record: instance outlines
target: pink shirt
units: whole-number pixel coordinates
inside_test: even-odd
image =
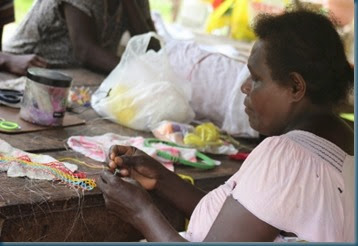
[[[354,242],[354,157],[347,154],[336,145],[309,132],[295,130],[280,136],[270,137],[264,140],[249,156],[243,164],[240,170],[225,183],[209,193],[200,201],[193,213],[185,237],[190,241],[203,241],[211,227],[226,198],[231,195],[255,216],[269,224],[283,231],[295,233],[298,239],[313,242]],[[283,237],[279,236],[275,241],[282,241]]]

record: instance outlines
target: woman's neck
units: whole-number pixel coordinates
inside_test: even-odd
[[[319,105],[313,104],[309,99],[305,99],[294,105],[290,113],[290,119],[287,121],[290,122],[286,125],[284,133],[293,130],[298,130],[315,131],[315,129],[319,129],[326,124],[323,122],[330,122],[332,118],[335,118],[336,116],[333,112],[333,107],[329,105]]]
[[[321,110],[310,110],[296,116],[293,121],[289,124],[285,130],[287,132],[294,130],[301,130],[310,132],[316,135],[326,139],[330,141],[338,146],[348,154],[353,155],[354,151],[354,133],[352,129],[337,115],[330,109],[326,108],[322,108]]]

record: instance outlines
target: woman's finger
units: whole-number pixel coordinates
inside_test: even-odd
[[[33,66],[42,67],[47,67],[47,63],[43,58],[38,56],[34,56],[30,61],[29,64]]]
[[[130,173],[128,169],[120,169],[119,173],[121,174],[119,175],[126,177],[130,175]]]
[[[118,185],[120,178],[112,173],[112,172],[105,170],[100,174],[100,179],[101,177],[102,181],[109,185]]]
[[[127,155],[131,155],[133,152],[134,154],[133,147],[128,146],[116,145],[112,145],[109,152],[109,159],[114,160],[115,157],[118,156]]]
[[[117,154],[117,145],[112,145],[110,148],[109,152],[109,156],[108,156],[110,160],[113,160]]]
[[[41,63],[35,62],[31,62],[29,65],[29,67],[33,67],[31,66],[38,67],[45,68],[48,66],[46,65]]]
[[[124,156],[116,156],[113,160],[114,163],[118,166],[122,166],[123,165],[123,161],[122,157]]]
[[[122,155],[120,156],[125,155],[130,156],[134,154],[136,149],[135,147],[131,146],[123,146],[119,145],[118,147],[119,155]]]
[[[96,180],[96,183],[99,189],[103,192],[105,192],[106,189],[105,188],[107,184],[102,178],[100,175]]]
[[[38,61],[34,61],[30,63],[35,66],[44,68],[47,67],[47,63],[45,62]]]
[[[116,163],[112,160],[110,161],[109,161],[108,165],[110,170],[112,171],[117,168],[117,167]]]
[[[45,59],[43,57],[39,56],[36,55],[35,58],[36,60],[42,63],[46,64],[47,63]]]

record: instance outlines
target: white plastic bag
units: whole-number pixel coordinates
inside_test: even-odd
[[[250,77],[250,74],[245,63],[228,57],[218,53],[214,53],[201,48],[198,44],[193,41],[184,41],[172,40],[166,43],[166,48],[170,62],[176,75],[192,87],[192,96],[191,105],[196,115],[196,120],[209,120],[229,134],[247,137],[257,137],[258,133],[250,127],[247,115],[244,110],[245,108],[243,104],[245,96],[241,91],[240,87],[244,81]]]
[[[189,103],[191,96],[191,88],[176,77],[172,71],[164,48],[157,52],[152,50],[146,51],[151,37],[161,40],[155,33],[149,33],[141,35],[134,36],[129,42],[119,64],[109,75],[103,82],[99,88],[93,95],[91,99],[92,106],[97,113],[115,122],[137,130],[141,130],[150,131],[150,126],[163,120],[170,120],[185,123],[190,122],[194,117],[194,113]]]

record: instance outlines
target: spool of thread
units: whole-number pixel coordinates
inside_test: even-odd
[[[69,90],[72,82],[72,78],[56,71],[40,68],[29,68],[27,72],[27,79],[22,103],[20,113],[21,118],[32,123],[47,126],[61,126],[64,118]]]

